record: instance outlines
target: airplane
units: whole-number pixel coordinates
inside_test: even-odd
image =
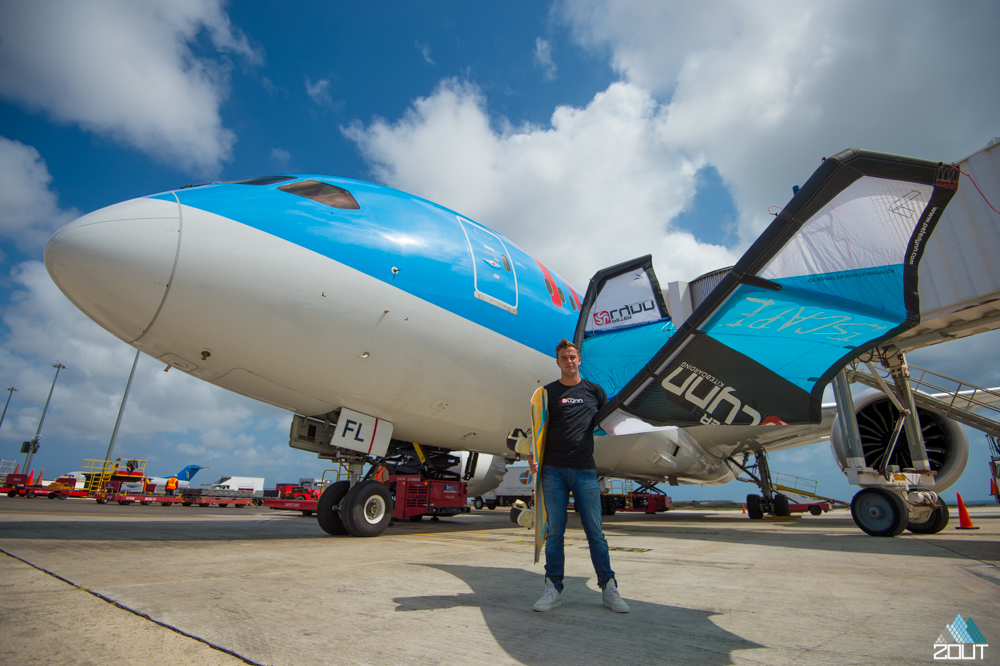
[[[207,469],[205,467],[194,465],[188,465],[181,470],[175,475],[178,481],[178,488],[186,488],[190,486],[190,481],[200,469]],[[148,482],[159,487],[164,486],[170,477],[148,477]]]
[[[826,159],[736,266],[660,289],[648,256],[600,271],[583,295],[533,255],[499,233],[441,205],[379,184],[316,174],[289,174],[187,186],[108,206],[73,221],[50,237],[43,254],[48,273],[71,302],[116,337],[168,365],[206,382],[293,412],[289,445],[350,464],[352,479],[330,485],[319,502],[318,524],[331,535],[378,536],[392,518],[391,498],[384,485],[362,475],[363,466],[401,455],[411,464],[463,470],[472,497],[497,487],[510,459],[519,459],[528,426],[528,401],[534,389],[557,378],[554,347],[564,337],[582,346],[582,374],[604,385],[611,401],[601,412],[595,455],[598,474],[654,483],[724,484],[738,478],[756,483],[762,494],[747,496],[751,517],[787,514],[787,500],[771,484],[766,452],[832,439],[835,461],[861,489],[851,506],[858,526],[873,536],[944,529],[949,511],[937,494],[959,479],[968,457],[968,440],[952,417],[903,397],[895,424],[858,435],[843,413],[857,412],[863,425],[897,398],[887,389],[858,397],[836,393],[843,408],[819,402],[827,385],[862,360],[903,359],[902,351],[995,328],[998,314],[973,298],[924,295],[941,260],[934,227],[970,224],[947,208],[961,181],[956,166],[851,150]],[[924,456],[916,416],[933,425]],[[946,328],[966,314],[965,327]]]

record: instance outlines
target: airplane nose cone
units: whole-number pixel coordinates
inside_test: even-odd
[[[48,240],[44,249],[44,261],[51,278],[66,296],[89,317],[126,342],[135,341],[148,328],[165,297],[179,248],[180,230],[179,208],[178,203],[146,198],[141,198],[109,206],[79,218],[61,229]]]

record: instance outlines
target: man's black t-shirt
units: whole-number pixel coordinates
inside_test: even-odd
[[[566,386],[558,380],[545,386],[548,398],[549,423],[546,437],[543,461],[544,465],[577,469],[595,469],[593,431],[596,425],[594,421],[597,412],[607,401],[606,393],[599,385],[582,379],[578,385]]]

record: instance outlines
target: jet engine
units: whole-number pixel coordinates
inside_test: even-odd
[[[940,493],[957,481],[966,467],[969,451],[968,439],[960,424],[933,410],[917,408],[931,470],[936,472],[936,484],[925,489]],[[892,436],[899,412],[888,397],[879,390],[871,389],[855,397],[855,409],[866,466],[877,469],[882,467]],[[887,464],[901,470],[913,467],[905,430],[903,428]],[[834,423],[831,435],[831,445],[838,463],[843,470],[846,465],[846,448],[839,420]]]
[[[452,455],[459,455],[461,462],[451,470],[461,474],[468,481],[467,496],[472,498],[481,496],[497,488],[500,484],[506,472],[506,462],[503,456],[454,451]]]

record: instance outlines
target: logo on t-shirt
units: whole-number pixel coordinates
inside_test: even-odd
[[[562,404],[581,404],[585,401],[580,398],[562,398],[561,400]]]

